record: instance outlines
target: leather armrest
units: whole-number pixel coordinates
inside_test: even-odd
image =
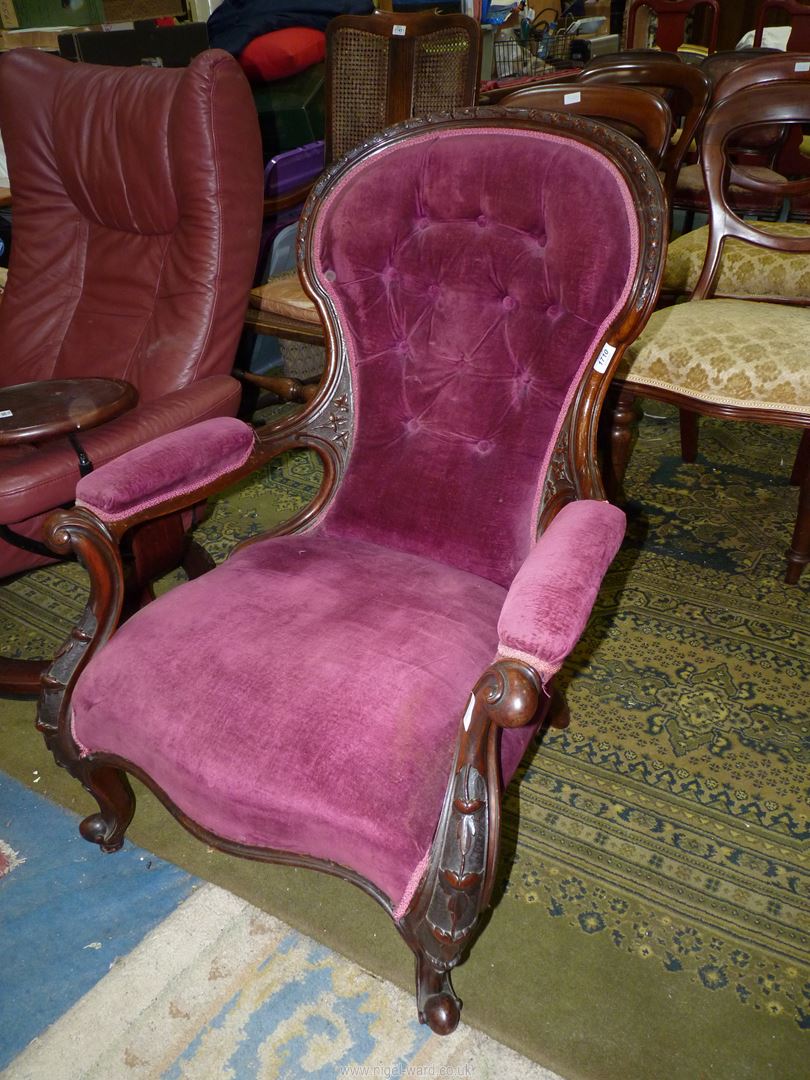
[[[569,503],[557,515],[532,549],[512,582],[502,609],[498,625],[500,656],[518,659],[528,664],[537,672],[544,684],[554,675],[578,641],[585,627],[606,571],[620,547],[625,531],[625,514],[610,503],[592,500]]]

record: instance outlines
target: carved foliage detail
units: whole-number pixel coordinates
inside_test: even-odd
[[[488,818],[486,781],[474,766],[466,763],[455,776],[450,813],[447,820],[431,897],[427,909],[426,917],[433,935],[441,945],[456,945],[471,933],[477,918],[487,853]]]
[[[352,418],[349,392],[342,392],[333,399],[325,423],[321,423],[317,426],[317,430],[326,432],[329,439],[344,450],[348,450],[352,428]]]
[[[571,455],[569,442],[571,415],[570,413],[560,430],[548,467],[540,508],[540,516],[547,505],[559,496],[563,496],[567,499],[575,496],[576,492],[575,470],[571,467]]]

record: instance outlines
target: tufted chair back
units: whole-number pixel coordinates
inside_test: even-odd
[[[0,385],[89,374],[126,379],[136,387],[143,404],[210,374],[229,372],[250,285],[246,254],[255,248],[258,200],[245,197],[257,142],[255,110],[247,83],[234,60],[218,50],[202,54],[186,69],[119,68],[74,64],[34,51],[16,50],[0,60],[0,116],[14,196],[14,241],[8,285],[0,312]]]
[[[530,128],[505,130],[494,121],[492,127],[458,128],[390,145],[354,168],[350,182],[333,186],[313,226],[306,276],[323,306],[338,312],[360,415],[345,476],[325,521],[326,533],[364,539],[432,558],[507,585],[533,543],[544,477],[563,421],[592,355],[626,299],[638,260],[637,215],[625,181],[612,163],[575,139]],[[374,205],[374,227],[358,227]],[[599,205],[598,219],[575,208]],[[518,191],[512,182],[515,175],[525,178]]]

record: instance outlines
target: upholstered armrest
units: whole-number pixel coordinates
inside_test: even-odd
[[[554,675],[575,645],[583,632],[606,571],[621,545],[625,530],[625,517],[621,510],[607,502],[585,500],[569,504],[560,511],[529,554],[512,582],[499,618],[499,655],[520,659],[535,669],[544,683]]]
[[[158,506],[201,492],[217,481],[244,466],[250,458],[255,446],[254,432],[250,426],[232,417],[217,417],[164,435],[131,450],[82,478],[76,486],[76,505],[87,509],[104,522],[119,522],[132,518]]]

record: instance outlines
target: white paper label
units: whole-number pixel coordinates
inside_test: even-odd
[[[810,62],[804,61],[796,62],[793,69],[797,72],[806,72],[810,71]]]
[[[565,105],[574,104],[581,102],[581,92],[566,93],[563,100]]]
[[[393,26],[392,32],[394,36],[406,36],[406,26],[403,24],[397,24]]]
[[[12,410],[0,410],[0,418],[4,419],[9,418],[13,416]]]
[[[607,369],[616,351],[616,347],[606,343],[598,356],[594,365],[595,370],[600,373],[604,373]]]
[[[475,702],[474,695],[471,694],[469,703],[463,719],[463,725],[465,730],[468,731],[470,726],[473,714]]]

